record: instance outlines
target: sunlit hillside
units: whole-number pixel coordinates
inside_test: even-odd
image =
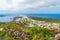
[[[53,21],[52,23],[50,20],[53,20],[51,19],[49,20],[49,21],[46,21],[46,20],[48,20],[47,18],[46,19],[45,18],[36,18],[36,17],[33,18],[33,17],[31,18],[32,17],[22,16],[22,17],[15,17],[13,21],[10,22],[0,22],[0,37],[5,40],[58,40],[59,38],[57,39],[58,36],[60,35],[60,25],[59,25],[60,23],[56,21],[56,22]],[[45,19],[45,21],[43,19]],[[58,19],[55,19],[58,20]],[[35,18],[36,18],[36,19]],[[38,20],[37,19],[38,19]]]

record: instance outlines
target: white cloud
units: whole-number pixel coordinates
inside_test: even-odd
[[[53,6],[60,5],[60,1],[58,0],[39,0],[34,2],[33,2],[31,6],[34,7],[32,6],[37,7],[48,7]]]
[[[40,7],[38,8],[45,7],[55,7],[57,4],[60,8],[59,4],[60,6],[60,0],[0,0],[0,10],[21,10],[31,8],[36,8]],[[8,1],[9,1],[9,2],[8,3]]]
[[[60,7],[60,5],[56,5],[56,7]]]

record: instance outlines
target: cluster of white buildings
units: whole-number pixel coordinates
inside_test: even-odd
[[[14,21],[17,23],[26,23],[26,26],[31,27],[36,27],[34,26],[42,28],[47,28],[51,29],[52,28],[56,29],[60,29],[58,25],[59,24],[53,23],[47,23],[44,21],[39,21],[31,19],[26,16],[21,16],[23,17],[16,17]]]

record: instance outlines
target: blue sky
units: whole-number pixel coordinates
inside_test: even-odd
[[[0,14],[6,14],[15,13],[13,14],[18,13],[60,13],[60,0],[0,0]]]

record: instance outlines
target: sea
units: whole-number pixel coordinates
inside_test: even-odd
[[[24,16],[36,16],[41,17],[52,18],[60,18],[60,14],[38,14],[34,13],[36,14],[33,13],[31,14],[0,14],[0,22],[9,22],[13,20],[14,18],[15,17],[23,15]]]

